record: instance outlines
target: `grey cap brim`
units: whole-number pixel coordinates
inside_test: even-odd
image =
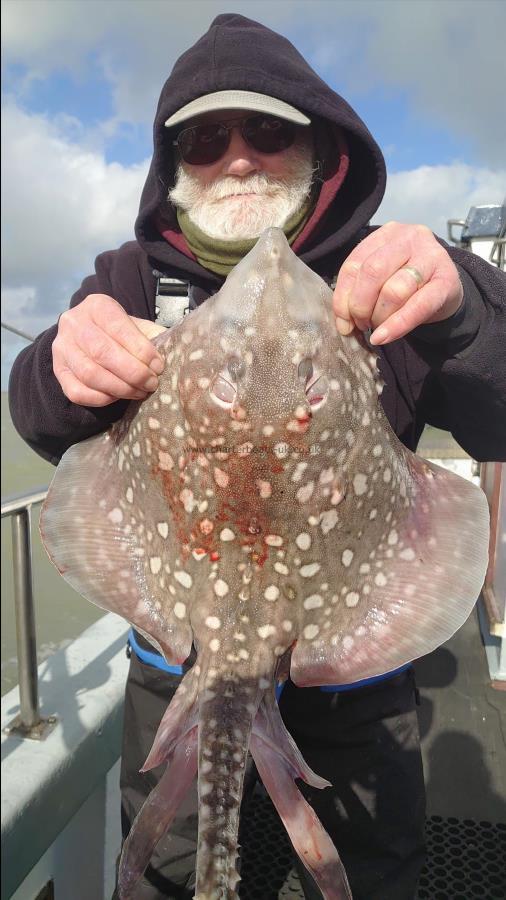
[[[312,122],[307,116],[291,105],[278,99],[262,94],[248,91],[234,90],[230,90],[212,93],[202,96],[188,103],[166,120],[165,127],[172,127],[204,113],[225,109],[242,109],[265,113],[285,119],[299,125],[309,126]]]

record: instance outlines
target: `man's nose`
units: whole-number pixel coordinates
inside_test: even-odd
[[[224,170],[226,174],[241,176],[247,175],[259,170],[261,167],[260,154],[245,141],[241,133],[240,124],[232,126],[230,133],[230,143],[224,158]]]

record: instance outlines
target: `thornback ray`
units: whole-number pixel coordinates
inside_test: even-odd
[[[323,790],[328,783],[309,769],[281,721],[273,685],[288,674],[299,687],[355,682],[396,669],[445,642],[467,619],[481,589],[488,559],[488,508],[484,494],[473,484],[414,455],[398,442],[378,401],[382,387],[374,356],[359,336],[341,337],[335,328],[330,288],[292,253],[281,229],[269,229],[228,277],[221,291],[154,342],[166,361],[158,390],[142,403],[132,402],[123,418],[106,432],[71,448],[60,462],[42,511],[40,532],[49,555],[64,577],[89,600],[126,618],[173,664],[186,660],[194,644],[197,660],[183,679],[161,723],[143,770],[167,763],[167,772],[139,814],[123,852],[118,884],[121,899],[130,897],[158,839],[171,821],[197,766],[199,795],[199,825],[196,898],[237,898],[237,831],[246,757],[250,749],[296,850],[327,900],[343,900],[352,896],[338,853],[294,783],[298,777]]]

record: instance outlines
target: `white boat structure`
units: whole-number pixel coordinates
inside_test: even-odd
[[[110,900],[113,892],[116,861],[120,848],[119,764],[124,686],[128,667],[126,651],[128,624],[113,614],[105,615],[68,645],[37,666],[31,563],[30,515],[44,499],[46,488],[2,502],[2,517],[11,517],[18,652],[19,685],[2,697],[2,900]],[[489,568],[477,611],[451,641],[414,665],[421,696],[420,721],[427,786],[429,860],[419,887],[418,899],[483,897],[487,900],[506,898],[506,463],[476,464],[464,455],[451,459],[437,448],[427,448],[421,453],[480,483],[488,498],[492,521]],[[260,797],[249,828],[249,853],[268,861],[263,866],[244,863],[242,897],[265,899],[272,880],[280,882],[279,897],[299,899],[303,896],[290,865],[290,850],[264,799]],[[506,206],[473,207],[466,220],[449,221],[449,239],[505,268]]]

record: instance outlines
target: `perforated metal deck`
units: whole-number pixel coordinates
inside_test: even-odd
[[[421,877],[417,900],[506,900],[506,825],[496,825],[486,822],[432,816],[427,823],[428,860]],[[242,856],[240,894],[242,900],[305,900],[293,862],[293,852],[288,838],[269,799],[259,794],[252,799],[241,836]]]

